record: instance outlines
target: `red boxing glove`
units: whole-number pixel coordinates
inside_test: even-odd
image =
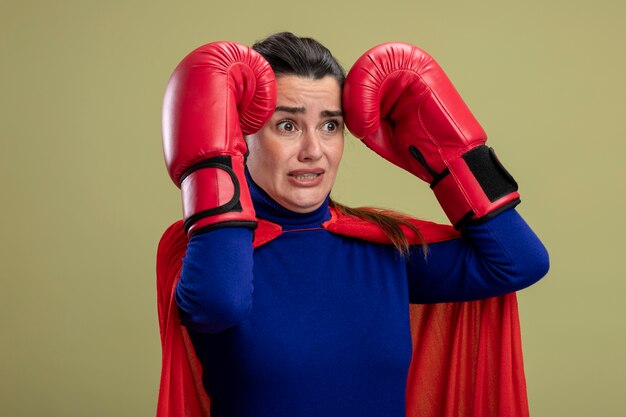
[[[401,43],[387,43],[372,48],[360,57],[348,73],[343,92],[343,102],[346,125],[351,132],[382,157],[429,183],[446,214],[456,229],[469,223],[487,219],[507,208],[516,206],[520,201],[516,182],[499,162],[492,149],[485,146],[486,134],[466,105],[442,69],[432,57],[422,50],[412,45]]]
[[[189,235],[214,228],[228,226],[256,227],[256,218],[244,173],[245,159],[247,148],[243,135],[255,133],[264,125],[275,109],[276,95],[276,84],[272,69],[262,56],[247,46],[231,42],[215,42],[199,47],[184,58],[173,72],[166,89],[163,107],[163,144],[166,165],[172,180],[181,189],[185,230]]]

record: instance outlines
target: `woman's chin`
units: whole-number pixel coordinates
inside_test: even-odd
[[[323,204],[329,192],[318,191],[310,192],[314,190],[309,190],[309,192],[296,192],[292,194],[291,198],[279,201],[280,204],[291,211],[299,213],[306,213],[314,211]]]

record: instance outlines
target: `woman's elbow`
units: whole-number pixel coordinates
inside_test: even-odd
[[[544,277],[548,273],[550,266],[549,254],[546,248],[541,244],[530,254],[524,260],[519,263],[519,267],[516,274],[517,276],[516,280],[518,283],[518,290],[528,287],[534,284]]]

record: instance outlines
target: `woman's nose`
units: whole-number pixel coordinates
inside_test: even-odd
[[[317,133],[313,131],[305,131],[302,136],[299,156],[299,160],[304,161],[316,160],[322,157],[322,153],[321,139]]]

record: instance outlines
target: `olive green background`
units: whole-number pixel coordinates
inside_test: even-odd
[[[180,198],[164,167],[160,137],[161,100],[169,74],[184,55],[201,44],[217,40],[230,40],[248,44],[278,30],[290,30],[325,42],[347,69],[366,49],[386,41],[405,41],[422,47],[439,61],[487,132],[503,163],[520,183],[520,211],[544,241],[551,254],[551,271],[543,281],[519,294],[530,406],[533,416],[623,416],[626,367],[624,243],[626,205],[624,156],[626,11],[623,1],[398,1],[360,2],[146,1],[21,1],[0,3],[0,182],[1,186],[0,407],[1,416],[154,416],[160,369],[160,346],[155,299],[155,250],[162,230],[180,216]],[[438,222],[446,220],[426,185],[368,151],[360,142],[348,135],[345,157],[334,193],[336,199],[352,205],[375,205],[397,209]]]

